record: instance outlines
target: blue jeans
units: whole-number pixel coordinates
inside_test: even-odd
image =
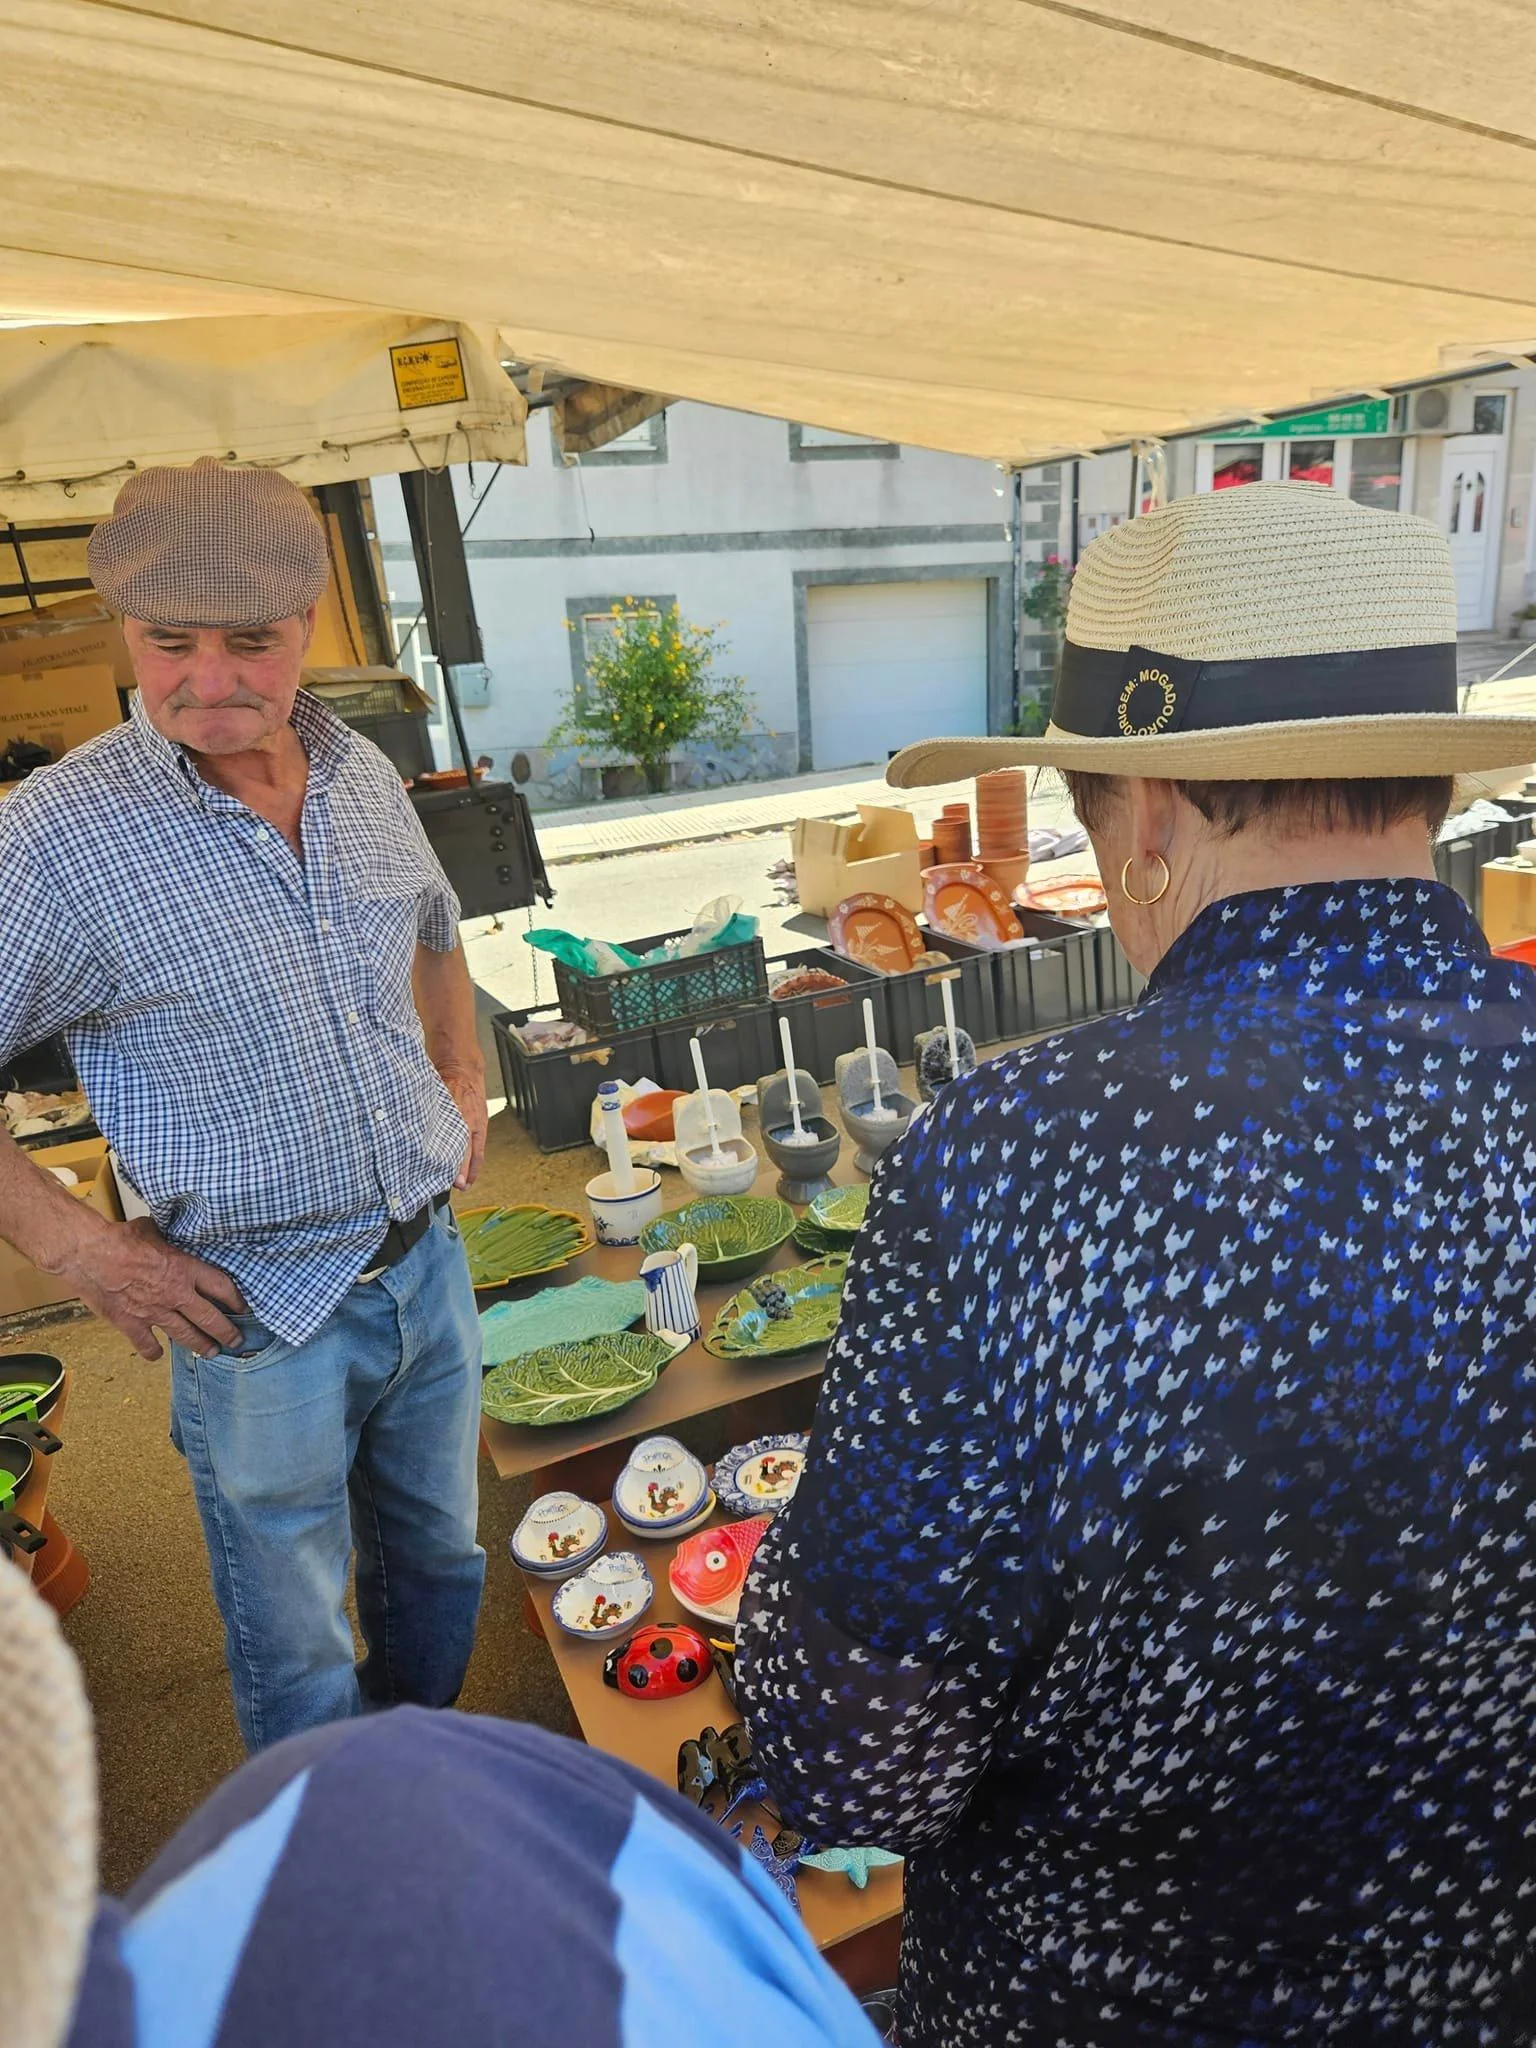
[[[187,1460],[208,1549],[241,1732],[251,1751],[315,1725],[395,1703],[449,1706],[459,1693],[474,1639],[486,1563],[476,1535],[481,1343],[474,1297],[457,1225],[446,1207],[404,1259],[371,1281],[355,1285],[316,1336],[295,1348],[244,1316],[242,1351],[205,1359],[173,1346],[172,1437]],[[357,1608],[367,1654],[358,1665],[344,1604],[349,1558],[355,1543]]]

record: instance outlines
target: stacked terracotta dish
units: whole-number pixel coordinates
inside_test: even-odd
[[[950,865],[970,861],[972,854],[971,820],[969,806],[963,801],[946,805],[941,815],[934,820],[932,829],[938,864]]]
[[[1029,869],[1027,771],[1023,768],[1003,768],[976,778],[977,860],[1008,898],[1025,879]]]

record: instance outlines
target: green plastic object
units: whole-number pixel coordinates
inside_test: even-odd
[[[458,1219],[474,1287],[483,1288],[505,1285],[518,1279],[557,1269],[592,1247],[594,1240],[590,1225],[572,1212],[556,1210],[541,1204],[460,1212]]]
[[[544,1427],[580,1422],[623,1408],[648,1391],[674,1353],[673,1342],[647,1333],[622,1332],[581,1343],[547,1346],[494,1368],[482,1382],[482,1412],[498,1421],[519,1426]]]
[[[646,1315],[646,1288],[642,1281],[620,1283],[588,1276],[568,1284],[545,1288],[524,1301],[498,1303],[480,1313],[484,1365],[491,1367],[551,1345],[580,1342],[625,1330]]]
[[[790,1296],[790,1316],[774,1320],[746,1289],[724,1306],[705,1340],[705,1348],[717,1357],[748,1359],[782,1356],[828,1344],[837,1326],[847,1261],[843,1254],[776,1271],[771,1277]]]
[[[644,1253],[675,1249],[685,1242],[692,1242],[698,1250],[700,1279],[722,1282],[745,1277],[759,1270],[794,1230],[794,1215],[788,1204],[775,1198],[745,1195],[730,1197],[700,1197],[656,1219],[642,1231],[640,1243]]]

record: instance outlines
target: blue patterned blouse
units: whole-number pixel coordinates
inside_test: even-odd
[[[1247,894],[1211,907],[1169,951],[1137,1009],[997,1060],[946,1093],[882,1168],[853,1261],[804,1482],[760,1549],[743,1615],[740,1682],[761,1759],[787,1818],[813,1835],[909,1851],[903,2048],[1015,2043],[1506,2043],[1532,2039],[1536,1964],[1536,976],[1495,959],[1456,895],[1435,884],[1398,880]]]

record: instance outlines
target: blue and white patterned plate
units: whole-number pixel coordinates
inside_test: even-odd
[[[731,1515],[747,1517],[774,1513],[793,1497],[806,1461],[809,1439],[805,1432],[764,1436],[730,1450],[718,1460],[714,1469],[714,1488],[720,1504]]]

